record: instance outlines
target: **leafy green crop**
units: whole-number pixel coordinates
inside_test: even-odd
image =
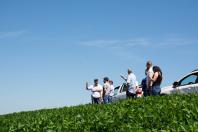
[[[71,131],[82,131],[84,132],[89,131],[100,132],[104,131],[115,132],[119,131],[123,132],[130,131],[181,131],[198,131],[198,94],[188,94],[186,95],[176,95],[153,97],[148,97],[134,100],[130,99],[107,105],[93,105],[89,104],[72,107],[67,107],[56,109],[46,109],[37,111],[16,113],[7,115],[0,116],[0,131],[11,131],[9,132],[22,131],[32,132],[41,131],[52,132],[56,131],[60,132],[62,131],[66,132]]]

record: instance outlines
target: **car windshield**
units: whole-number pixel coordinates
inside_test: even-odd
[[[193,84],[195,84],[197,80],[198,76],[196,74],[192,74],[186,77],[182,80],[180,82],[180,86],[188,85]]]
[[[122,92],[126,92],[127,87],[126,83],[125,85],[124,83],[122,87],[124,88],[122,88]]]
[[[114,95],[117,95],[118,91],[120,86],[119,86],[115,88],[114,91]]]

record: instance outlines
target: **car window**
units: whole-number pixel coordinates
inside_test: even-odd
[[[128,85],[124,84],[123,83],[122,92],[126,92],[127,86]]]
[[[196,81],[195,83],[198,83],[198,75]]]
[[[186,85],[198,83],[196,82],[198,77],[196,74],[192,74],[186,77],[180,81],[180,86]]]
[[[115,88],[114,91],[114,95],[117,95],[117,93],[119,89],[120,86],[119,86]]]

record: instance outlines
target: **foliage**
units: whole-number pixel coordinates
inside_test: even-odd
[[[111,132],[116,131],[149,131],[198,131],[198,94],[188,94],[184,95],[175,95],[152,97],[148,97],[134,100],[130,99],[121,101],[116,103],[105,105],[92,105],[90,104],[71,107],[67,107],[54,109],[46,109],[35,111],[16,113],[5,115],[0,116],[0,131],[8,131],[12,132],[17,131],[23,131],[32,132],[41,131],[52,132],[59,131],[57,132],[66,131],[94,131],[98,132],[107,131]]]

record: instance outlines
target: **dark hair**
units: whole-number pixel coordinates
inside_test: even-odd
[[[113,85],[113,81],[111,80],[110,81]]]
[[[110,80],[109,79],[108,77],[104,77],[104,80],[105,82]]]
[[[98,82],[98,79],[94,79],[94,83]]]
[[[160,85],[161,85],[163,77],[162,76],[162,72],[159,66],[154,66],[153,69],[154,73],[157,72],[159,73],[157,80],[153,83],[153,86]]]
[[[160,73],[162,77],[162,72],[159,66],[153,66],[153,70],[155,74],[155,72],[160,72]]]

